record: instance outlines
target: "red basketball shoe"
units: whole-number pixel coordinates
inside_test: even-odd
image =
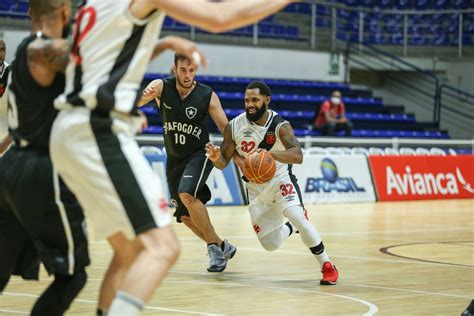
[[[338,280],[339,273],[335,266],[330,262],[326,262],[323,264],[322,271],[323,277],[320,281],[321,286],[322,285],[336,285]]]

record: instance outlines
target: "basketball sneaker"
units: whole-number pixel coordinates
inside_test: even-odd
[[[207,246],[209,258],[209,266],[207,269],[208,272],[221,272],[225,270],[227,263],[227,261],[222,250],[221,251],[220,247],[215,244],[210,244]]]
[[[321,286],[322,285],[336,285],[337,283],[339,274],[337,268],[330,262],[326,262],[323,264],[322,271],[323,277],[320,281]]]
[[[462,316],[473,316],[474,314],[474,300],[472,300],[469,305],[463,312],[461,315]]]
[[[224,244],[224,248],[223,252],[226,260],[228,260],[232,259],[235,254],[237,250],[236,246],[233,245],[225,239],[223,242]]]

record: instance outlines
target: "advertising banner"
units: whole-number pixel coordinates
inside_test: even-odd
[[[208,178],[207,183],[212,193],[212,198],[206,205],[243,205],[244,201],[240,187],[240,179],[237,175],[234,164],[232,162],[226,169],[221,170],[214,168]],[[166,171],[166,155],[154,154],[145,154],[145,156],[151,165],[154,172],[160,176],[166,196],[170,199],[170,196],[167,184]]]
[[[441,199],[474,198],[474,156],[470,155],[464,156],[373,156],[369,157],[370,164],[378,196],[380,201],[410,200]]]
[[[303,195],[304,204],[321,203],[358,202],[375,201],[375,194],[368,165],[367,158],[363,155],[305,155],[303,164],[293,166],[293,172],[297,178],[301,190]]]

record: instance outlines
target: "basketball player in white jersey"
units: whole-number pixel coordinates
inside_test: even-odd
[[[324,277],[320,280],[320,285],[336,285],[338,278],[338,271],[330,261],[319,233],[308,219],[296,178],[291,172],[292,164],[301,164],[303,160],[303,155],[290,123],[268,108],[271,97],[270,88],[262,82],[252,82],[247,87],[245,94],[245,112],[230,121],[224,132],[224,139],[220,148],[209,143],[206,147],[207,155],[217,168],[224,169],[236,152],[240,155],[245,157],[255,151],[266,150],[276,160],[276,174],[269,182],[262,184],[247,183],[250,215],[253,227],[261,244],[266,250],[271,251],[278,249],[282,244],[293,232],[293,226],[298,230],[302,240],[319,262]],[[285,223],[286,219],[290,221]]]
[[[77,15],[72,57],[66,72],[66,90],[56,101],[56,106],[60,111],[51,131],[51,157],[58,172],[78,198],[86,213],[96,228],[96,238],[107,238],[116,254],[120,269],[109,269],[105,278],[116,279],[116,287],[101,289],[101,309],[109,309],[106,296],[118,289],[107,315],[136,315],[146,302],[177,259],[179,248],[175,235],[170,226],[170,215],[158,179],[139,150],[134,138],[137,129],[142,123],[136,107],[141,82],[166,13],[177,20],[197,26],[212,32],[221,32],[251,24],[284,7],[291,0],[278,0],[270,1],[252,0],[224,2],[212,2],[208,0],[178,1],[160,0],[89,0],[83,5]]]

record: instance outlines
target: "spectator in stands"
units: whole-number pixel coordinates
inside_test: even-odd
[[[351,136],[352,132],[352,125],[350,121],[345,117],[345,106],[342,101],[342,97],[341,92],[336,90],[332,92],[330,100],[324,101],[321,106],[314,122],[314,127],[322,131],[322,135],[327,136],[335,136],[337,132],[341,130],[345,130],[345,136]]]
[[[7,64],[5,60],[6,54],[6,45],[4,40],[0,38],[0,98],[3,96],[5,89],[7,85],[8,76],[10,69],[10,67],[8,63]]]

